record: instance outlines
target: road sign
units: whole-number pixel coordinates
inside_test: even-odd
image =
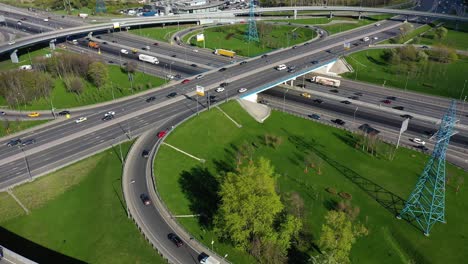
[[[204,96],[204,87],[202,86],[197,85],[196,88],[196,93],[200,96]]]
[[[399,133],[401,134],[407,130],[409,121],[409,118],[405,119],[402,123],[402,125]]]
[[[197,39],[197,43],[198,42],[206,40],[204,38],[204,34],[203,33],[201,34],[197,34],[196,39]]]

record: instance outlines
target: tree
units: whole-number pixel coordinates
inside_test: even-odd
[[[106,66],[101,62],[94,62],[90,64],[88,72],[88,77],[91,82],[97,87],[100,88],[105,85],[108,79],[108,71]]]
[[[436,34],[434,35],[436,39],[440,41],[441,40],[442,40],[447,36],[448,30],[444,27],[440,27],[436,28],[434,33]]]
[[[283,209],[279,196],[275,191],[274,169],[268,160],[261,158],[258,162],[252,163],[240,168],[237,173],[229,172],[221,184],[219,195],[221,199],[220,207],[215,218],[215,227],[222,237],[230,239],[234,244],[238,248],[248,249],[250,243],[254,237],[263,238],[273,235],[273,224],[276,217]]]
[[[135,61],[131,61],[127,63],[125,67],[126,67],[125,69],[127,73],[131,73],[131,74],[135,73],[138,67],[137,63]]]
[[[286,207],[290,213],[298,218],[302,218],[304,210],[304,201],[300,195],[300,194],[296,192],[292,192],[286,199],[287,203],[288,201],[288,206]]]
[[[319,241],[319,246],[321,250],[327,252],[333,256],[337,263],[350,263],[349,256],[352,246],[355,243],[356,239],[368,233],[367,229],[363,226],[359,224],[353,225],[344,212],[340,212],[332,210],[325,215],[325,224],[322,225],[321,235]]]

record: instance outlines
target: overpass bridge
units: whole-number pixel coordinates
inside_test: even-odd
[[[85,35],[91,32],[101,32],[114,30],[114,23],[118,22],[120,27],[125,27],[141,25],[167,24],[184,23],[200,23],[204,20],[217,21],[221,19],[233,19],[237,16],[245,14],[249,11],[245,10],[231,10],[229,11],[221,11],[214,13],[192,14],[176,16],[132,18],[119,19],[115,19],[110,22],[75,27],[47,32],[18,39],[15,44],[9,45],[6,43],[0,46],[0,54],[5,54],[8,52],[12,52],[23,47],[50,41],[56,39],[65,38],[69,36]],[[293,11],[296,16],[298,11],[327,11],[331,12],[338,11],[353,11],[361,14],[366,12],[371,13],[386,13],[398,15],[415,16],[453,20],[463,22],[468,22],[468,17],[461,17],[453,15],[426,12],[422,11],[406,10],[383,8],[355,7],[330,6],[309,6],[305,7],[286,7],[258,8],[254,10],[257,13]]]

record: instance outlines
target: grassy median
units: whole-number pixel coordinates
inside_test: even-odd
[[[32,213],[27,216],[8,194],[0,192],[0,226],[5,229],[42,246],[75,259],[89,263],[165,263],[162,259],[143,237],[132,220],[128,219],[122,195],[121,183],[122,169],[119,157],[119,146],[110,149],[31,182],[12,189],[14,193]],[[130,143],[122,144],[122,150],[125,156],[130,146]],[[3,242],[2,245],[8,248],[8,243]],[[24,248],[25,252],[30,249]]]
[[[393,162],[381,157],[374,157],[356,148],[350,133],[276,111],[262,124],[257,123],[234,102],[222,106],[223,110],[241,124],[243,128],[238,128],[218,110],[214,109],[188,121],[180,126],[167,138],[166,142],[207,161],[202,163],[163,145],[155,160],[156,183],[163,199],[173,214],[190,214],[197,213],[200,203],[206,204],[205,193],[216,192],[210,187],[223,176],[223,171],[235,170],[236,164],[235,159],[236,151],[244,144],[255,146],[254,158],[265,157],[271,160],[279,176],[277,188],[282,195],[296,191],[304,199],[305,209],[304,226],[312,238],[309,243],[318,240],[324,214],[341,198],[326,191],[330,187],[340,192],[346,192],[352,195],[352,204],[359,207],[361,212],[358,218],[371,231],[368,236],[358,240],[351,253],[351,262],[356,263],[407,263],[411,260],[417,263],[461,263],[468,255],[456,245],[464,245],[464,237],[468,235],[468,230],[463,224],[468,214],[463,206],[468,200],[468,193],[463,185],[457,194],[452,185],[448,185],[446,203],[448,224],[436,224],[429,238],[425,237],[421,231],[404,221],[396,220],[395,215],[408,197],[429,156],[400,147]],[[227,243],[220,242],[208,226],[202,226],[196,218],[184,218],[179,220],[195,237],[211,248],[211,240],[215,241],[214,248],[220,256],[229,255],[228,260],[237,263],[254,263],[247,254],[234,249]],[[320,175],[315,168],[305,171],[304,153],[312,149],[324,157]],[[266,134],[280,137],[282,143],[275,149],[262,143]],[[312,250],[294,255],[296,263],[305,263],[311,255],[317,254]],[[468,173],[448,164],[448,175],[466,178]]]

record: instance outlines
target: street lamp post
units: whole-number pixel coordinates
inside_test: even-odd
[[[464,85],[460,95],[460,101],[462,97],[466,86],[467,80],[465,80],[464,83]]]
[[[285,112],[285,98],[286,94],[289,90],[290,89],[286,89],[285,93],[284,91],[283,102],[283,112]]]
[[[407,87],[409,76],[409,72],[408,70],[407,75],[405,86],[405,93],[407,91]]]
[[[355,121],[356,111],[357,113],[358,107],[359,106],[357,106],[354,112],[353,117],[353,121]]]
[[[20,148],[24,156],[24,160],[26,165],[27,171],[30,178],[30,182],[31,181],[33,180],[32,175],[30,170],[29,165],[27,158],[26,153],[25,153],[22,145],[20,145]]]

